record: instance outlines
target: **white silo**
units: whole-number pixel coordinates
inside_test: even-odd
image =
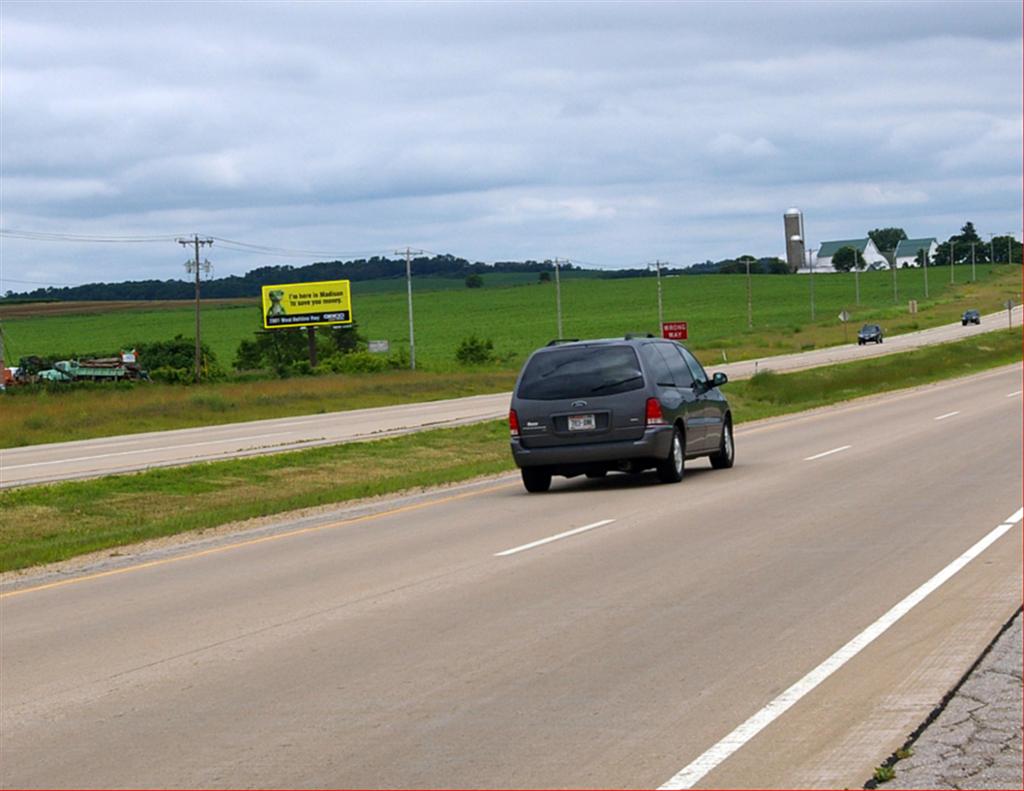
[[[784,228],[785,234],[787,263],[791,272],[796,272],[805,266],[805,250],[806,240],[802,212],[796,208],[789,208],[784,215]]]

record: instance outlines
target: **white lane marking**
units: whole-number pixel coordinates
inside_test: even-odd
[[[5,469],[9,470],[70,463],[136,454],[196,447],[234,442],[242,442],[265,439],[269,437],[284,435],[290,432],[276,432],[246,437],[238,437],[174,445],[168,445],[155,447],[113,452],[79,457],[21,464],[5,465]]]
[[[856,655],[887,630],[915,606],[942,585],[1021,520],[1024,509],[1020,509],[934,576],[910,594],[836,652],[684,768],[659,788],[659,791],[690,788]]]
[[[848,449],[852,447],[851,445],[845,445],[840,447],[811,456],[804,459],[805,461],[809,461],[814,460],[840,452]]]
[[[1019,390],[1008,394],[1007,395],[1006,397],[1014,397],[1022,394],[1023,390]]]
[[[951,411],[953,412],[946,413],[942,415],[935,417],[934,420],[938,421],[960,414],[960,411]]]
[[[523,545],[507,550],[501,552],[495,553],[495,557],[507,556],[558,540],[613,523],[615,519],[606,519],[581,527]]]

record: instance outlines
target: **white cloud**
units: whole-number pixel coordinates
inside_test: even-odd
[[[6,226],[105,234],[198,232],[300,248],[383,252],[406,242],[479,260],[568,255],[607,265],[627,265],[654,255],[684,263],[748,251],[776,253],[781,237],[781,212],[794,203],[803,207],[809,227],[842,227],[859,234],[876,225],[930,224],[928,233],[948,235],[939,218],[970,216],[981,229],[1017,225],[1021,163],[1020,7],[1009,3],[609,3],[383,4],[204,3],[202,26],[184,22],[176,3],[6,2],[1,5],[3,215]],[[178,259],[161,250],[85,252],[76,246],[45,247],[2,239],[6,271],[49,265],[54,277],[89,279],[80,262],[103,260],[91,279],[178,275]],[[270,262],[222,252],[219,267],[239,271]]]

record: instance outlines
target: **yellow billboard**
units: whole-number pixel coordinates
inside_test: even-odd
[[[262,286],[263,325],[265,329],[342,324],[352,324],[350,280],[339,280]]]

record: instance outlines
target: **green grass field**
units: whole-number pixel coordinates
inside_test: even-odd
[[[716,275],[664,278],[665,320],[689,322],[689,346],[708,362],[721,362],[723,350],[729,361],[843,342],[844,334],[837,316],[844,307],[852,316],[851,331],[865,321],[883,322],[890,335],[956,320],[966,306],[995,311],[1007,298],[1019,299],[1021,270],[1018,266],[981,266],[977,284],[948,285],[948,268],[934,268],[929,274],[931,298],[925,301],[923,271],[903,268],[898,274],[899,303],[894,305],[889,272],[861,274],[861,306],[855,306],[853,275],[814,276],[817,323],[810,323],[809,276],[754,276],[754,331],[746,330],[746,281],[742,276]],[[556,336],[554,284],[538,284],[414,291],[417,363],[425,370],[442,371],[456,369],[455,350],[461,340],[472,334],[493,340],[503,368],[515,368],[530,351]],[[153,308],[109,315],[5,318],[0,307],[10,360],[25,355],[49,356],[74,351],[116,350],[135,342],[194,335],[195,312],[187,307],[161,308],[157,302]],[[653,277],[622,280],[565,279],[562,284],[563,327],[566,337],[602,337],[657,329],[657,293]],[[353,313],[362,336],[390,339],[393,348],[409,347],[409,325],[403,291],[372,291],[372,284],[352,284]],[[230,367],[240,341],[260,328],[259,308],[254,305],[211,306],[203,310],[203,337],[212,347],[223,367]],[[907,299],[919,299],[921,314],[908,316]],[[966,281],[971,268],[961,266],[956,280]]]
[[[891,273],[875,272],[861,274],[861,306],[855,306],[853,275],[814,275],[817,322],[810,323],[808,275],[753,277],[754,330],[746,328],[746,281],[743,276],[719,275],[664,277],[663,282],[664,319],[689,321],[691,347],[707,363],[789,352],[843,342],[845,332],[835,316],[844,308],[852,314],[851,331],[865,321],[878,321],[892,334],[956,320],[966,306],[993,312],[1009,297],[1019,301],[1021,269],[1015,266],[983,266],[977,284],[948,284],[948,269],[936,268],[929,272],[931,298],[925,301],[922,270],[901,270],[898,274],[900,303],[893,305]],[[417,363],[426,370],[447,371],[458,367],[453,355],[459,342],[471,334],[494,341],[498,368],[515,368],[529,352],[557,335],[554,284],[498,285],[490,279],[482,290],[457,286],[449,290],[427,290],[433,283],[414,293]],[[135,342],[168,339],[177,334],[193,337],[194,313],[187,307],[98,314],[6,318],[0,305],[11,360],[29,354],[44,356],[74,352],[116,351]],[[632,331],[657,331],[657,299],[655,278],[608,280],[568,278],[561,284],[565,337],[608,337]],[[401,281],[387,281],[388,292],[380,284],[353,284],[353,310],[361,334],[370,339],[390,339],[395,350],[409,345],[406,303]],[[224,367],[231,367],[239,342],[260,328],[260,314],[254,304],[208,307],[202,312],[203,335]],[[921,313],[911,317],[907,311],[907,299],[919,299]],[[969,267],[956,271],[961,282],[969,276]]]

